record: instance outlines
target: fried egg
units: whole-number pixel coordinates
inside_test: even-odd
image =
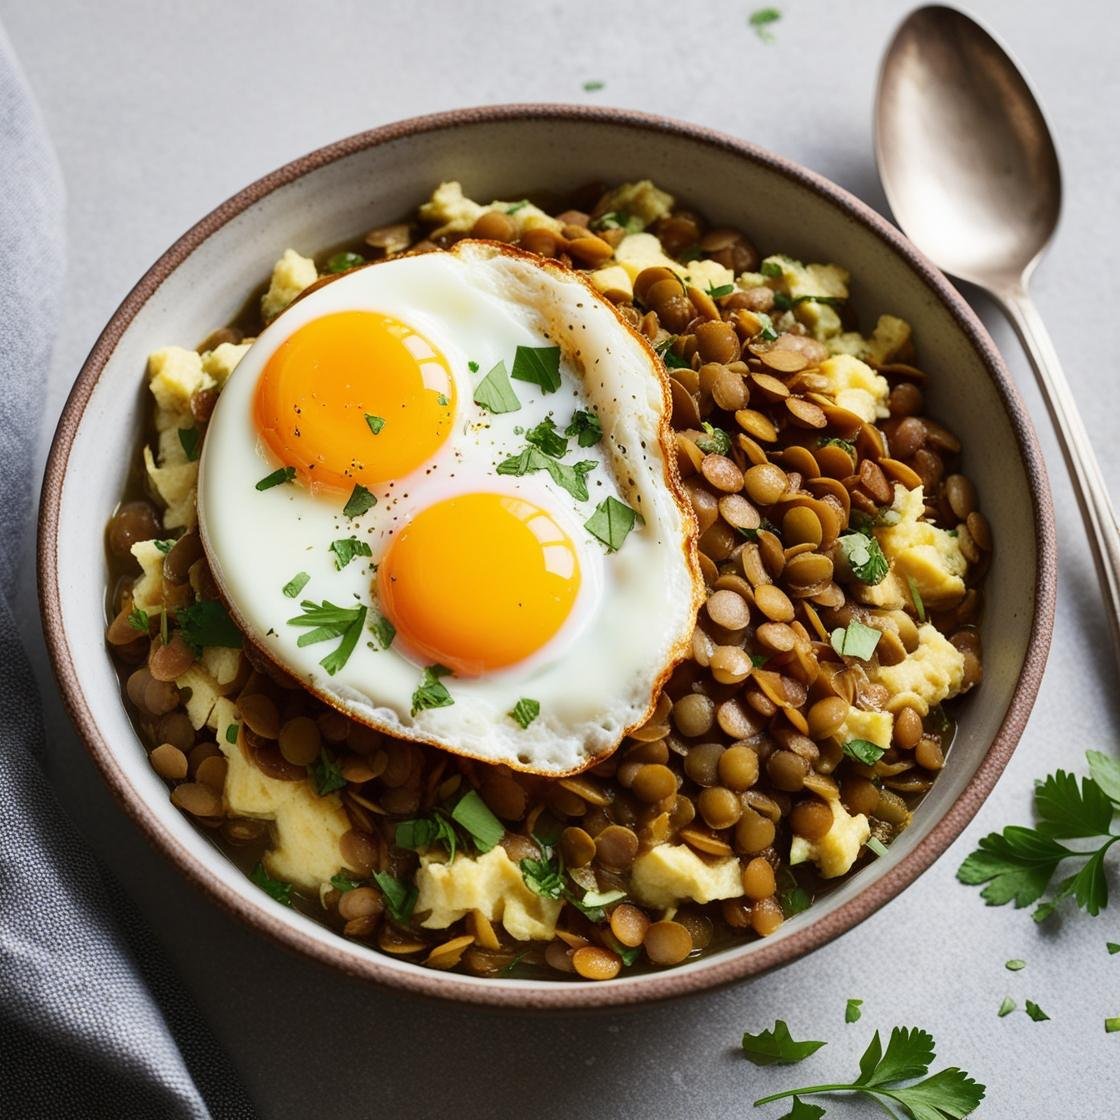
[[[396,258],[349,272],[305,295],[268,326],[226,383],[207,429],[199,478],[199,524],[210,566],[235,620],[252,643],[309,690],[350,716],[390,734],[543,775],[572,774],[595,764],[648,716],[663,681],[688,650],[702,593],[693,514],[677,480],[665,376],[649,347],[576,272],[507,247],[465,240],[451,250]]]

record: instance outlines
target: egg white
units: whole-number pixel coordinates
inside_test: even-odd
[[[262,333],[226,383],[206,432],[198,488],[200,528],[210,564],[235,618],[251,641],[317,695],[371,726],[470,756],[544,774],[573,773],[592,765],[646,718],[659,686],[688,648],[702,587],[696,556],[694,519],[677,481],[668,420],[670,406],[663,376],[651,351],[577,274],[511,249],[466,240],[447,252],[402,257],[348,273],[310,293],[289,308]],[[518,495],[549,511],[577,547],[582,581],[576,605],[559,633],[538,653],[507,669],[471,679],[444,678],[454,704],[410,714],[423,666],[398,641],[384,651],[367,631],[344,667],[331,677],[318,663],[338,642],[296,646],[303,629],[288,625],[303,599],[369,607],[376,619],[374,568],[398,528],[423,508],[454,494],[481,491]],[[431,460],[404,478],[372,489],[379,504],[354,521],[342,516],[343,497],[310,494],[296,483],[257,492],[254,484],[278,466],[259,438],[251,418],[255,385],[269,358],[291,333],[319,315],[354,309],[376,310],[409,323],[444,353],[456,382],[457,413],[450,438]],[[595,460],[586,502],[578,502],[542,471],[518,477],[496,475],[496,464],[525,448],[524,432],[550,414],[562,430],[577,407],[597,411],[605,436],[592,448],[573,447],[564,461]],[[560,346],[562,388],[548,395],[531,383],[513,381],[521,410],[493,416],[472,402],[474,387],[498,360],[510,369],[518,346]],[[583,527],[596,505],[611,494],[643,515],[619,551],[610,553]],[[329,544],[352,535],[369,543],[373,554],[337,571]],[[540,702],[540,716],[525,730],[508,715],[523,696]],[[294,600],[281,590],[301,570],[311,578]],[[455,563],[455,541],[446,542],[447,563]]]

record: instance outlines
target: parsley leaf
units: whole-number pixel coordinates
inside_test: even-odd
[[[598,443],[602,438],[602,430],[599,418],[596,413],[583,410],[576,410],[573,414],[571,421],[564,431],[565,436],[576,437],[579,447],[589,447]]]
[[[381,417],[369,414],[364,414],[365,421],[371,432],[374,436],[379,435],[384,427],[386,420]]]
[[[783,271],[780,262],[772,258],[768,258],[761,263],[760,268],[760,273],[769,278],[781,278]]]
[[[419,711],[450,706],[455,702],[439,677],[451,674],[451,670],[437,664],[425,668],[422,673],[420,683],[412,695],[411,713],[414,717]]]
[[[517,346],[511,375],[513,379],[528,382],[538,385],[544,393],[551,393],[559,389],[561,382],[559,369],[560,357],[560,350],[559,346],[541,347],[533,347]]]
[[[525,438],[527,442],[549,456],[556,459],[562,458],[568,451],[568,440],[557,431],[555,423],[551,417],[545,417],[542,421],[525,433]]]
[[[865,765],[871,766],[881,758],[885,752],[883,748],[872,742],[861,739],[853,739],[843,744],[842,748],[843,754]]]
[[[333,887],[342,893],[355,889],[359,886],[359,882],[342,872],[340,872],[330,878],[330,882]]]
[[[155,547],[163,554],[168,554],[176,542],[170,538],[165,540],[158,540],[154,541]]]
[[[1049,1021],[1050,1017],[1033,1001],[1029,999],[1025,1001],[1025,1011],[1032,1020],[1036,1022]]]
[[[327,749],[323,748],[318,759],[309,768],[313,783],[317,793],[321,797],[344,787],[347,783],[337,762]]]
[[[399,924],[407,924],[411,917],[418,893],[416,887],[401,881],[387,872],[374,871],[372,877],[380,890],[391,918]]]
[[[691,368],[691,363],[677,355],[672,348],[676,339],[675,335],[655,347],[655,351],[662,359],[667,368],[671,369],[678,368]]]
[[[198,460],[200,453],[201,431],[196,427],[178,429],[178,436],[180,444],[186,456],[188,462],[193,462]]]
[[[700,438],[696,440],[696,445],[699,449],[707,454],[716,454],[726,456],[731,449],[731,439],[727,432],[712,425],[706,421],[702,421],[702,427],[706,434],[706,438]]]
[[[997,1012],[997,1016],[1002,1018],[1013,1012],[1017,1006],[1014,1000],[1009,996],[1004,998]]]
[[[598,80],[590,80],[583,82],[582,87],[585,92],[596,92],[605,88],[605,82]]]
[[[437,844],[442,844],[447,851],[451,860],[455,857],[457,846],[457,839],[455,831],[450,822],[441,813],[434,813],[430,816],[402,821],[397,824],[393,841],[397,847],[417,851],[425,850]]]
[[[470,790],[460,799],[451,812],[452,819],[470,834],[478,851],[485,853],[495,847],[505,834],[505,828],[476,791]]]
[[[1098,751],[1088,751],[1086,755],[1089,765],[1091,777],[1104,794],[1120,809],[1120,763]]]
[[[250,874],[250,880],[278,902],[286,906],[292,906],[292,884],[282,880],[272,878],[264,867],[262,863],[258,862]]]
[[[635,215],[629,215],[620,211],[609,211],[602,214],[590,222],[589,226],[592,230],[621,229],[628,233],[635,233],[643,231],[646,223],[639,217]]]
[[[302,647],[335,638],[341,638],[339,646],[320,661],[320,665],[332,676],[345,665],[352,653],[362,632],[368,608],[363,605],[352,608],[339,607],[325,600],[319,604],[305,599],[301,604],[302,614],[286,620],[289,625],[305,628],[309,631],[298,638],[297,646]]]
[[[564,464],[543,453],[539,448],[529,446],[518,455],[511,456],[497,465],[496,472],[500,475],[521,476],[537,470],[546,470],[556,484],[580,501],[588,500],[589,495],[585,477],[598,465],[593,461],[582,461],[571,464]]]
[[[520,698],[508,714],[525,730],[540,714],[540,703],[534,699]]]
[[[354,537],[335,540],[330,544],[329,549],[335,556],[335,564],[336,570],[343,570],[355,557],[370,557],[372,552],[369,544]]]
[[[282,592],[286,597],[294,599],[303,589],[310,580],[310,576],[308,573],[301,571],[294,576],[289,582],[284,585]]]
[[[851,656],[867,661],[873,655],[881,636],[880,631],[863,624],[853,618],[846,628],[836,628],[830,635],[832,645],[835,651],[842,656]]]
[[[205,646],[241,649],[243,642],[242,636],[230,618],[225,606],[218,600],[204,600],[178,610],[175,617],[184,640],[198,655]]]
[[[365,258],[355,252],[345,251],[336,254],[329,258],[326,264],[326,272],[334,274],[344,272],[366,263]]]
[[[849,1024],[857,1022],[861,1017],[863,1000],[853,998],[849,998],[846,1003],[845,1012],[845,1023]]]
[[[237,723],[232,723],[227,726],[225,733],[225,738],[228,744],[236,744],[239,736],[239,727]]]
[[[741,1045],[745,1057],[754,1064],[761,1066],[797,1063],[814,1053],[826,1044],[822,1041],[794,1041],[784,1020],[776,1020],[774,1027],[756,1034],[744,1033]]]
[[[626,897],[626,892],[621,890],[605,891],[597,891],[587,890],[582,898],[577,898],[567,891],[565,895],[566,899],[582,913],[593,923],[601,922],[606,915],[606,908],[620,901]]]
[[[708,295],[713,299],[717,299],[725,297],[731,294],[735,291],[735,286],[732,282],[718,286],[713,286],[710,282],[706,290]]]
[[[381,649],[389,649],[396,635],[396,628],[388,618],[380,615],[374,615],[370,620],[369,628],[376,638]]]
[[[908,576],[907,580],[909,593],[917,616],[920,622],[926,622],[926,614],[923,600],[916,582],[912,576]]]
[[[356,483],[343,509],[343,516],[352,519],[359,517],[377,504],[374,496],[366,487]]]
[[[769,29],[770,25],[780,20],[782,14],[776,8],[770,7],[756,10],[749,15],[748,22],[761,41],[769,44],[775,38]]]
[[[860,532],[842,534],[837,540],[854,576],[862,583],[873,586],[882,582],[889,572],[889,564],[877,540]]]
[[[822,437],[819,441],[818,446],[821,447],[832,445],[839,447],[844,451],[854,460],[856,456],[856,449],[853,442],[837,437]]]
[[[563,860],[551,845],[542,843],[538,840],[541,850],[540,859],[528,858],[521,860],[519,864],[523,879],[528,887],[537,894],[545,898],[556,899],[562,898],[565,892]]]
[[[140,608],[134,607],[130,612],[127,620],[130,627],[142,633],[147,633],[149,629],[149,616],[147,612]]]
[[[1009,971],[1016,972],[1021,970],[1026,967],[1026,961],[1019,959],[1012,959],[1005,962],[1005,968]]]
[[[790,1111],[778,1120],[818,1120],[825,1115],[826,1110],[822,1107],[812,1103],[803,1101],[795,1094],[792,1099]]]
[[[521,403],[510,383],[509,377],[504,362],[499,361],[486,375],[475,389],[473,399],[476,404],[493,414],[501,414],[519,410]]]
[[[1115,955],[1120,954],[1120,943],[1112,942],[1106,942],[1106,948],[1109,955]]]
[[[279,485],[292,482],[296,475],[295,467],[286,466],[277,469],[256,483],[255,489],[262,492]]]
[[[636,523],[642,520],[639,514],[627,505],[612,496],[608,496],[596,508],[592,515],[585,524],[585,528],[606,546],[609,552],[615,552],[620,548]]]

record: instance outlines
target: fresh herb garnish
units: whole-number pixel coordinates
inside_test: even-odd
[[[585,524],[585,528],[608,548],[609,553],[619,549],[637,522],[641,520],[640,515],[630,507],[612,496],[608,496],[596,508],[592,515]]]
[[[369,414],[364,414],[364,419],[371,433],[376,436],[382,431],[386,422],[384,418]]]
[[[1105,1033],[1115,1033],[1120,1032],[1120,1016],[1114,1017],[1106,1018],[1104,1022],[1104,1027]]]
[[[1036,1022],[1049,1021],[1050,1017],[1033,1001],[1029,999],[1025,1001],[1025,1011],[1032,1020]]]
[[[862,583],[873,586],[883,582],[889,571],[889,564],[877,540],[872,536],[867,536],[860,532],[851,532],[839,536],[838,542],[851,570],[853,575]]]
[[[369,629],[376,637],[381,649],[389,649],[396,635],[396,628],[389,619],[381,615],[373,615],[369,624]]]
[[[450,674],[452,670],[434,663],[423,670],[420,682],[412,696],[411,713],[414,717],[419,711],[449,706],[455,702],[439,678]]]
[[[750,657],[753,667],[760,668],[766,665],[770,658],[769,655],[755,653],[751,653]]]
[[[714,426],[705,420],[701,425],[706,434],[706,436],[695,441],[698,448],[707,454],[727,455],[731,447],[731,439],[727,432]]]
[[[672,348],[673,344],[676,340],[675,335],[655,347],[655,351],[662,359],[667,368],[671,369],[678,368],[691,368],[691,363],[677,355]]]
[[[641,218],[618,211],[608,211],[589,222],[589,227],[593,230],[621,229],[628,233],[640,232],[644,229],[645,225]]]
[[[885,752],[883,748],[872,742],[861,739],[853,739],[844,743],[842,747],[843,754],[865,765],[871,766],[881,758]]]
[[[511,215],[530,205],[529,200],[523,199],[508,206],[505,212],[510,215]]]
[[[781,19],[781,14],[778,9],[770,7],[756,10],[750,14],[748,22],[761,41],[768,43],[773,42],[774,36],[768,27]]]
[[[583,82],[582,87],[585,92],[596,92],[605,88],[605,82],[598,80],[590,80]]]
[[[524,730],[540,715],[540,703],[534,699],[520,698],[509,714]]]
[[[441,392],[437,394],[437,403],[441,406],[446,406],[450,403],[448,397],[443,393]]]
[[[343,509],[343,515],[348,518],[353,519],[360,516],[376,505],[376,498],[367,488],[360,484],[355,485]]]
[[[289,582],[284,585],[282,592],[286,597],[294,599],[303,589],[310,580],[310,575],[302,571],[296,574]]]
[[[397,847],[420,852],[440,843],[448,851],[449,859],[454,860],[457,849],[457,836],[449,820],[440,813],[434,813],[429,816],[399,822],[395,828],[394,842]]]
[[[339,607],[325,600],[318,604],[310,600],[304,600],[301,604],[302,614],[286,620],[289,625],[305,628],[309,631],[298,638],[297,646],[302,647],[335,638],[342,639],[336,649],[321,660],[320,665],[332,676],[345,665],[352,653],[362,632],[367,611],[364,605],[348,608]]]
[[[277,469],[256,483],[255,489],[262,492],[279,485],[292,482],[296,475],[295,467],[286,466]]]
[[[603,921],[607,912],[606,908],[620,901],[626,897],[626,892],[621,890],[605,891],[597,891],[587,890],[581,898],[577,898],[570,893],[566,893],[565,898],[592,922],[597,923]]]
[[[1016,1009],[1017,1005],[1013,999],[1009,996],[1004,998],[997,1012],[999,1018],[1005,1017]]]
[[[193,462],[198,460],[200,452],[201,433],[198,427],[178,428],[178,436],[180,444],[186,456],[188,462]]]
[[[153,543],[158,550],[165,555],[169,553],[176,542],[170,539],[164,540],[155,540]]]
[[[500,841],[506,832],[504,827],[476,791],[470,789],[458,802],[452,810],[451,817],[458,824],[471,836],[478,851],[485,853],[494,848]]]
[[[479,362],[472,360],[468,360],[468,368],[472,373],[476,373],[480,368]]]
[[[519,410],[521,403],[510,383],[509,377],[504,362],[499,361],[482,380],[476,388],[473,397],[475,403],[493,414],[501,414]],[[470,363],[477,368],[478,363]]]
[[[264,867],[262,863],[258,862],[250,874],[250,880],[278,902],[286,906],[292,906],[292,884],[282,880],[272,878]]]
[[[401,881],[387,872],[373,871],[372,877],[380,890],[391,918],[399,924],[407,924],[411,917],[418,893],[416,887]]]
[[[845,1014],[845,1023],[849,1024],[857,1022],[861,1018],[863,999],[850,998],[846,1001]]]
[[[779,262],[772,259],[767,259],[762,262],[760,266],[760,273],[765,276],[771,278],[781,278],[783,271]]]
[[[345,893],[358,887],[360,883],[341,871],[335,875],[331,877],[330,882],[333,887],[341,893]]]
[[[1082,779],[1080,787],[1075,776],[1060,769],[1036,785],[1034,797],[1037,827],[1011,826],[983,838],[958,869],[957,878],[968,885],[985,885],[980,895],[988,905],[1002,905],[1013,900],[1017,909],[1038,902],[1033,915],[1038,922],[1053,913],[1061,899],[1072,894],[1077,906],[1096,916],[1108,903],[1108,885],[1104,862],[1109,849],[1120,840],[1120,832],[1111,831],[1112,818],[1120,809],[1120,763],[1097,751],[1088,751],[1090,776]],[[1068,860],[1083,861],[1078,871],[1059,882],[1052,896],[1043,900],[1058,866]],[[1097,845],[1080,851],[1058,842],[1067,839],[1094,840]]]
[[[344,272],[366,263],[364,257],[354,252],[344,251],[334,255],[326,262],[326,272],[334,274]]]
[[[551,393],[559,389],[561,382],[559,369],[560,357],[560,350],[559,346],[543,347],[533,347],[517,346],[511,375],[513,379],[532,383],[538,385],[544,393]]]
[[[225,738],[228,744],[236,744],[239,736],[239,728],[236,723],[232,723],[227,726],[225,733]]]
[[[225,606],[219,600],[204,600],[177,610],[176,617],[182,638],[198,655],[205,646],[241,649],[243,642],[242,636],[230,618]]]
[[[856,449],[853,442],[837,437],[822,437],[819,441],[818,446],[823,447],[831,445],[839,447],[849,455],[854,461],[856,454]]]
[[[372,551],[369,544],[354,537],[334,540],[329,546],[329,550],[334,554],[336,570],[343,570],[355,557],[372,557]]]
[[[541,858],[528,858],[521,860],[519,864],[525,884],[539,896],[551,899],[559,899],[565,895],[564,870],[562,858],[552,845],[547,844],[536,838],[541,851]]]
[[[926,622],[926,614],[923,600],[916,582],[912,576],[908,576],[907,579],[909,592],[919,621]]]
[[[772,1029],[765,1030],[757,1034],[745,1033],[742,1037],[742,1049],[745,1057],[755,1065],[764,1066],[779,1064],[792,1064],[802,1061],[825,1045],[824,1041],[797,1041],[793,1039],[785,1021],[778,1019]]]
[[[556,425],[551,417],[545,417],[542,421],[525,433],[525,438],[528,443],[552,458],[558,459],[563,457],[568,451],[568,440],[557,431]]]
[[[501,475],[520,476],[538,470],[546,470],[556,484],[580,501],[588,500],[589,495],[585,478],[598,465],[593,461],[580,461],[573,464],[565,464],[545,454],[537,448],[530,446],[517,455],[511,456],[497,465],[496,472]]]
[[[573,414],[572,419],[563,433],[567,436],[576,438],[579,447],[589,447],[598,443],[602,438],[602,430],[599,418],[593,411],[577,410]]]
[[[1112,942],[1107,942],[1106,945],[1107,952],[1111,955],[1115,955],[1120,954],[1120,943]]]
[[[875,854],[879,858],[885,857],[888,853],[887,847],[875,836],[871,836],[866,842],[866,847]]]
[[[872,657],[881,637],[880,631],[852,619],[846,627],[833,630],[830,637],[832,646],[836,652],[842,656],[852,656],[866,661]]]
[[[149,617],[148,612],[135,606],[130,612],[127,620],[130,627],[142,633],[147,633],[149,629]]]
[[[778,897],[784,916],[788,918],[809,908],[811,904],[811,896],[807,890],[801,886],[794,875],[788,868],[784,868],[779,874],[779,890]]]
[[[1019,959],[1012,959],[1005,962],[1005,968],[1009,971],[1016,972],[1026,968],[1026,961]]]
[[[321,751],[319,758],[308,767],[318,796],[324,796],[344,787],[347,783],[336,760],[325,747]]]
[[[754,312],[755,316],[763,326],[758,336],[765,341],[775,341],[779,336],[777,330],[774,328],[772,318],[767,314],[763,312]]]
[[[929,1033],[921,1029],[895,1027],[884,1050],[877,1030],[859,1063],[859,1076],[850,1083],[828,1083],[775,1093],[754,1102],[756,1107],[776,1100],[819,1093],[852,1092],[869,1096],[885,1108],[889,1105],[899,1107],[910,1120],[960,1120],[975,1110],[984,1098],[986,1088],[957,1067],[950,1067],[926,1077],[934,1058],[934,1041]],[[909,1085],[900,1084],[917,1078],[924,1078]]]
[[[717,286],[712,286],[710,282],[706,292],[711,298],[716,299],[722,298],[733,293],[735,289],[734,283],[729,283]]]

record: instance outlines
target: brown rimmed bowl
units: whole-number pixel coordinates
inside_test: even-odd
[[[711,988],[788,963],[844,933],[893,898],[933,862],[963,830],[995,784],[1022,733],[1041,680],[1052,631],[1056,575],[1053,515],[1045,469],[1029,417],[990,338],[965,301],[897,230],[851,195],[820,176],[747,143],[692,125],[627,111],[554,105],[514,105],[442,113],[382,127],[324,147],[258,180],[205,217],[162,255],[112,316],[77,378],[54,437],[42,490],[38,566],[43,625],[62,695],[83,740],[125,810],[186,878],[265,935],[349,975],[422,994],[480,1004],[549,1008],[636,1004]],[[103,529],[120,496],[142,424],[147,352],[170,343],[191,346],[234,316],[286,246],[313,254],[412,211],[440,180],[459,179],[470,197],[487,199],[574,188],[589,180],[617,181],[650,177],[716,223],[741,227],[762,249],[846,265],[854,275],[854,305],[866,330],[881,311],[900,315],[913,325],[922,367],[930,372],[930,410],[956,431],[964,443],[964,469],[976,483],[997,547],[986,586],[985,681],[959,708],[959,731],[945,770],[887,856],[864,867],[774,935],[669,969],[600,983],[478,978],[430,970],[351,942],[270,899],[247,879],[171,803],[130,722],[104,641],[106,565],[88,559],[102,554]]]

